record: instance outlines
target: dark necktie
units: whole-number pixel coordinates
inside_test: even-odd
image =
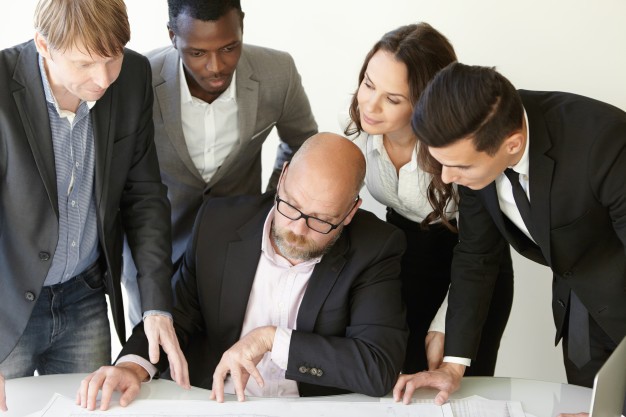
[[[568,357],[579,369],[590,361],[589,318],[589,314],[585,307],[573,291],[570,291],[569,314],[568,339]],[[522,218],[531,236],[534,236],[530,212],[530,204],[527,196],[519,181],[519,173],[508,167],[504,172],[512,186],[514,200]]]
[[[510,168],[507,168],[504,172],[512,186],[514,200],[526,227],[531,236],[534,236],[531,220],[530,209],[530,204],[527,195],[519,181],[519,174]]]

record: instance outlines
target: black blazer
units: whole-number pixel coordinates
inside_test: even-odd
[[[301,396],[337,394],[350,391],[375,396],[385,395],[392,389],[403,363],[408,333],[405,322],[405,310],[401,299],[400,260],[406,244],[402,232],[365,211],[359,210],[332,248],[316,266],[308,284],[297,318],[297,329],[292,333],[286,377],[299,383]],[[209,199],[202,206],[180,268],[174,278],[175,305],[174,309],[175,327],[189,364],[191,384],[210,389],[214,370],[224,352],[239,340],[250,293],[261,253],[263,224],[273,203],[273,195]],[[119,356],[132,353],[148,358],[147,343],[140,323]],[[298,372],[300,366],[320,368],[324,373],[320,376]],[[159,366],[162,371],[168,366],[165,359]]]
[[[508,242],[523,256],[549,266],[553,272],[553,311],[556,328],[556,343],[560,340],[568,306],[570,289],[574,291],[603,330],[617,343],[626,335],[626,113],[610,105],[574,94],[551,92],[520,91],[529,122],[529,144],[531,217],[536,234],[536,245],[505,217],[499,208],[495,182],[477,192],[460,186],[460,241],[455,250],[447,321],[446,355],[474,358],[493,285],[497,275],[497,254]]]
[[[139,271],[143,309],[171,310],[171,254],[170,209],[165,187],[161,182],[153,138],[151,74],[147,59],[132,51],[125,50],[121,72],[118,78],[91,110],[95,145],[95,168],[94,189],[98,221],[98,231],[107,288],[118,335],[121,341],[125,340],[124,319],[120,283],[123,229],[128,234]],[[54,157],[48,114],[38,63],[38,56],[34,43],[31,41],[0,52],[0,176],[0,318],[0,362],[10,353],[25,328],[52,261],[58,240],[58,206]]]

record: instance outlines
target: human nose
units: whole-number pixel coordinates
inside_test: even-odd
[[[211,55],[210,53],[206,64],[206,68],[209,72],[213,73],[218,74],[221,72],[224,67],[223,63],[218,53],[212,53]]]
[[[377,95],[375,92],[371,92],[367,98],[365,104],[365,108],[368,113],[374,113],[380,108],[379,104],[379,100]]]
[[[104,89],[108,88],[116,77],[114,71],[110,70],[104,65],[97,68],[95,73],[93,77],[94,81],[100,88]]]
[[[291,221],[290,227],[292,232],[297,235],[305,235],[308,231],[308,227],[305,218],[301,217],[301,218]]]
[[[453,169],[444,166],[442,169],[441,177],[443,182],[447,184],[454,182],[458,179],[458,175],[454,173]]]

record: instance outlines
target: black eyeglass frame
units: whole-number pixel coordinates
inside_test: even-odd
[[[345,220],[357,205],[360,199],[360,195],[357,195],[353,205],[344,217],[336,224],[331,223],[313,216],[307,215],[293,205],[282,199],[278,195],[280,187],[282,181],[289,163],[286,162],[277,186],[275,197],[275,203],[276,209],[281,215],[295,222],[303,217],[308,228],[320,234],[328,234],[342,225]],[[330,229],[327,231],[321,231],[314,228],[309,224],[309,219],[313,219],[321,223],[329,225]],[[300,214],[298,217],[291,217],[282,212],[279,207],[281,203],[286,205]]]
[[[342,225],[345,220],[350,214],[354,208],[358,203],[360,198],[361,197],[357,196],[354,203],[348,212],[341,220],[338,224],[334,224],[324,220],[318,218],[314,216],[307,215],[286,201],[281,199],[278,195],[278,188],[275,197],[275,202],[277,211],[282,215],[287,218],[293,221],[296,221],[304,217],[307,227],[310,229],[321,234],[328,234]],[[280,205],[281,203],[286,205],[300,214],[298,217],[291,217],[284,213],[280,209]],[[316,221],[321,223],[326,224],[330,227],[327,231],[320,231],[313,227],[309,223],[309,219],[312,219]]]

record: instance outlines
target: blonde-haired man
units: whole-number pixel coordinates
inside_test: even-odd
[[[125,334],[120,282],[123,232],[127,235],[139,273],[139,283],[146,327],[150,333],[151,359],[157,362],[160,342],[174,367],[177,380],[187,386],[186,364],[178,346],[169,314],[172,303],[170,280],[171,275],[170,208],[160,176],[153,140],[151,75],[148,60],[124,47],[131,35],[124,0],[40,0],[35,13],[35,39],[0,52],[0,118],[0,318],[0,373],[4,378],[53,373],[88,372],[110,362],[110,334],[105,296],[108,292],[117,333],[123,342]],[[6,410],[3,381],[0,377],[0,409]]]

